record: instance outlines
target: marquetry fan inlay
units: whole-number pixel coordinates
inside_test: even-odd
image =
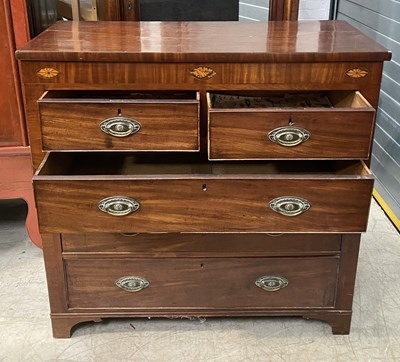
[[[356,68],[355,68],[348,70],[346,73],[347,76],[354,78],[362,78],[368,75],[368,70],[366,69]]]
[[[200,79],[209,79],[213,78],[216,74],[216,72],[211,68],[204,66],[200,66],[191,70],[190,74],[194,76],[195,78]]]
[[[41,68],[37,73],[37,75],[45,79],[49,79],[55,77],[59,74],[59,71],[53,68]]]

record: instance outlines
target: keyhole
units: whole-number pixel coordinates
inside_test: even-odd
[[[127,7],[129,12],[132,11],[132,3],[130,0],[128,3],[128,7]]]
[[[203,184],[202,186],[202,190],[205,191],[207,191],[207,184]]]
[[[117,115],[120,116],[122,115],[122,110],[120,109],[117,110]]]
[[[290,118],[289,117],[288,125],[290,125],[290,126],[295,124],[295,122]]]
[[[203,262],[202,264],[201,262],[200,267],[203,268],[204,266]]]

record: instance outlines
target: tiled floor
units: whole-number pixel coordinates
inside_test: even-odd
[[[52,339],[45,279],[41,251],[30,243],[25,233],[23,220],[25,211],[24,204],[0,200],[0,361],[197,361],[363,361],[400,361],[400,236],[375,202],[372,207],[368,232],[363,236],[356,287],[352,327],[350,336],[332,336],[329,325],[318,321],[307,321],[297,318],[266,318],[187,320],[145,319],[113,320],[97,324],[90,323],[77,328],[71,339]]]

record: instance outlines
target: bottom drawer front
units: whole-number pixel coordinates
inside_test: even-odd
[[[337,278],[339,259],[335,257],[313,257],[308,258],[217,258],[213,259],[193,258],[172,259],[168,258],[148,259],[69,259],[65,261],[66,266],[70,308],[125,308],[129,309],[162,308],[274,308],[319,307],[333,307]],[[278,278],[261,281],[266,289],[279,287],[280,279],[283,284],[281,289],[274,291],[267,291],[256,285],[258,279],[266,276]],[[126,291],[115,284],[119,280],[122,287],[143,289],[136,292]],[[130,280],[123,277],[135,277],[137,280]],[[285,287],[285,279],[288,283]]]

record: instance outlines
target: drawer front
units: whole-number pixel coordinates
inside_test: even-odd
[[[370,150],[370,143],[374,121],[374,112],[351,112],[329,111],[324,113],[318,112],[287,112],[231,112],[212,113],[209,117],[209,159],[216,159],[316,159],[368,159]],[[282,145],[271,140],[268,136],[273,132],[289,132],[289,137],[297,137],[290,132],[299,128],[306,130],[309,134],[309,139],[294,147]],[[294,122],[294,128],[290,121]]]
[[[273,232],[365,232],[373,183],[373,179],[343,179],[337,178],[307,179],[279,176],[269,179],[256,178],[252,179],[226,179],[222,176],[217,179],[201,178],[185,179],[121,180],[111,178],[107,180],[35,180],[35,189],[41,232],[229,232],[242,231]],[[287,208],[291,211],[295,211],[305,205],[304,212],[296,216],[287,216],[275,211],[270,207]],[[133,212],[127,215],[114,215],[128,210]],[[295,196],[296,201],[287,201],[287,196]],[[103,209],[108,208],[111,214],[100,210],[102,201]]]
[[[379,85],[381,81],[382,62],[359,62],[279,63],[212,63],[208,64],[196,63],[130,63],[76,62],[22,62],[22,73],[25,84],[34,83],[67,85],[71,88],[83,84],[108,85],[117,89],[126,86],[131,88],[140,86],[140,89],[178,89],[184,85],[188,89],[221,89],[220,84],[241,85],[246,84],[267,86],[272,89],[282,89],[281,85],[287,85],[291,84],[294,89],[327,89],[332,88],[336,89],[338,84],[344,85],[348,89],[358,89],[362,87],[373,85]],[[351,75],[350,70],[367,70],[366,74],[361,77],[355,77]],[[50,69],[50,77],[43,76],[41,72],[45,72]]]
[[[42,99],[39,103],[43,150],[119,150],[152,151],[199,151],[199,100],[170,100],[160,101],[156,100],[148,101],[106,100],[89,102],[72,100]]]
[[[341,234],[298,234],[226,233],[185,233],[156,233],[150,234],[132,233],[128,234],[114,233],[89,233],[85,234],[61,234],[63,252],[68,253],[94,253],[98,252],[107,253],[126,253],[143,256],[176,256],[195,255],[204,257],[213,255],[222,256],[241,256],[314,255],[336,254],[340,251],[341,239]]]
[[[309,108],[297,109],[269,108],[263,109],[257,108],[237,109],[209,108],[209,159],[368,159],[375,115],[375,111],[359,93],[349,95],[349,106],[345,105],[338,108]]]
[[[166,258],[138,259],[69,259],[65,262],[70,308],[128,308],[144,309],[155,308],[223,308],[279,308],[334,307],[339,257],[316,257],[314,258],[219,258],[211,259],[193,258],[171,259]],[[263,289],[255,284],[261,277],[268,277],[259,281],[259,286],[281,288],[274,291]],[[120,281],[120,287],[116,285],[116,281]]]

